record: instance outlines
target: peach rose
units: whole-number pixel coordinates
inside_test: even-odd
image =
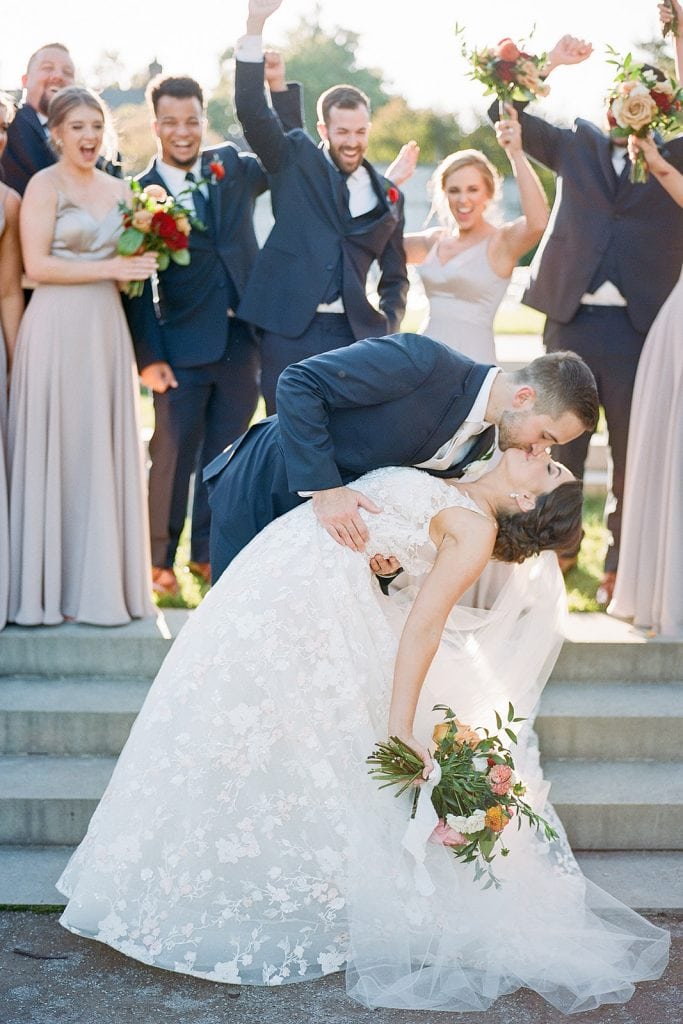
[[[436,725],[432,735],[432,739],[435,744],[440,744],[448,733],[450,728],[450,722],[441,722]]]
[[[153,212],[146,210],[138,210],[133,214],[132,221],[132,226],[138,230],[144,232],[148,232],[150,229],[153,216]]]
[[[517,60],[521,54],[519,49],[510,37],[506,37],[497,44],[496,53],[496,57],[503,60],[513,62]]]
[[[448,826],[444,820],[440,818],[437,824],[429,838],[429,842],[434,844],[452,847],[466,845],[468,841],[466,837],[461,833],[454,830]]]
[[[495,764],[491,769],[488,776],[488,780],[492,791],[495,795],[504,795],[510,790],[512,775],[512,770],[506,765]]]
[[[631,129],[636,132],[646,127],[656,114],[658,109],[657,105],[644,87],[641,89],[632,89],[627,95],[617,97],[612,103],[611,107],[613,115],[618,125],[624,129]]]
[[[456,720],[457,730],[454,738],[457,745],[461,746],[468,745],[474,749],[482,739],[469,725],[462,723]]]
[[[176,218],[176,226],[178,230],[184,235],[189,236],[191,229],[191,225],[189,220],[185,215],[181,215]]]
[[[155,184],[149,184],[142,190],[147,196],[160,202],[165,202],[168,197],[168,194],[162,186]]]

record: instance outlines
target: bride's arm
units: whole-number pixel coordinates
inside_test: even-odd
[[[430,532],[442,535],[434,565],[417,595],[402,632],[395,664],[392,694],[389,716],[389,736],[396,736],[418,753],[425,761],[425,778],[431,768],[431,759],[427,750],[418,743],[413,734],[414,717],[423,682],[438,648],[447,618],[457,601],[481,574],[489,559],[495,542],[496,528],[490,520],[466,509],[447,509],[434,518]]]

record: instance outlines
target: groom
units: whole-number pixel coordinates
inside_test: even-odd
[[[206,467],[203,477],[208,486],[211,511],[211,560],[214,583],[233,558],[266,525],[310,497],[319,522],[338,543],[362,552],[369,533],[358,511],[381,512],[375,504],[348,484],[370,470],[392,465],[413,466],[443,477],[459,477],[467,466],[491,453],[496,440],[500,448],[519,447],[535,455],[554,444],[564,443],[595,427],[599,407],[594,377],[582,359],[573,353],[559,352],[543,356],[512,374],[493,366],[474,363],[456,351],[424,336],[401,333],[367,340],[290,365],[281,375],[277,390],[278,415],[260,421]]]

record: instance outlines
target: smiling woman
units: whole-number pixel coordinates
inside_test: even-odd
[[[10,478],[10,620],[26,625],[59,623],[65,619],[114,626],[153,613],[150,595],[149,560],[132,348],[117,283],[148,278],[157,265],[154,255],[126,257],[114,255],[121,222],[118,206],[127,194],[125,184],[95,168],[103,140],[106,113],[96,95],[72,85],[56,93],[49,105],[48,125],[59,156],[57,163],[33,176],[27,188],[21,211],[21,236],[26,270],[37,286],[19,330],[9,420]]]

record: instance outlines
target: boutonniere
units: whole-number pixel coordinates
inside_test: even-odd
[[[223,180],[226,172],[222,160],[218,154],[214,154],[212,161],[208,164],[210,173],[211,171],[210,183],[214,185]]]
[[[400,193],[398,188],[389,182],[387,182],[385,186],[385,193],[387,200],[390,204],[394,204],[398,202],[400,197]]]

